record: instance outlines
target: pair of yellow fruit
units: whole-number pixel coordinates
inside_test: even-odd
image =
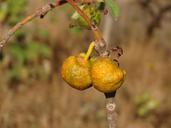
[[[98,90],[104,93],[110,93],[116,91],[122,84],[124,80],[126,72],[120,68],[113,60],[107,57],[99,57],[91,59],[89,59],[89,56],[90,52],[89,52],[86,54],[83,53],[77,56],[71,56],[65,60],[62,66],[61,75],[62,73],[62,78],[72,87],[79,90],[84,90],[92,86],[92,85]]]

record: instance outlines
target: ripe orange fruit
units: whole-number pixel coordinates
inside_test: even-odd
[[[105,57],[98,57],[92,64],[91,72],[92,82],[93,86],[98,90],[105,93],[108,93],[116,91],[122,84],[124,80],[125,74],[126,74],[124,70],[120,69],[118,65],[109,58]]]
[[[62,73],[62,78],[72,87],[79,90],[83,90],[89,88],[91,85],[92,84],[90,72],[90,64],[88,60],[86,60],[83,54],[81,54],[77,56],[71,56],[65,60],[62,66],[61,75]]]

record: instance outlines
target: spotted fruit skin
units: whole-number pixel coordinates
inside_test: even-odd
[[[105,57],[99,57],[93,62],[91,70],[92,82],[93,86],[98,90],[104,93],[110,93],[116,91],[122,84],[124,80],[126,74],[124,70],[120,69],[116,63],[112,61],[112,59]]]
[[[90,72],[90,66],[89,61],[85,60],[83,56],[81,55],[77,56],[71,56],[65,60],[62,66],[61,72],[62,76],[62,77],[64,80],[65,81],[72,87],[79,90],[83,90],[88,88],[91,87],[92,83]]]

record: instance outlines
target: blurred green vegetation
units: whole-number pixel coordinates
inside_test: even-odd
[[[25,11],[27,4],[27,0],[17,0],[17,3],[16,0],[3,0],[0,5],[0,22],[7,21],[10,25],[14,25],[15,24],[25,16]]]
[[[31,35],[31,36],[28,40],[27,38],[27,30],[21,29],[15,33],[14,39],[8,46],[4,54],[3,60],[8,67],[3,74],[7,74],[8,81],[23,81],[29,79],[34,76],[35,77],[39,79],[44,79],[48,78],[49,72],[46,72],[43,66],[44,66],[42,61],[47,59],[48,60],[52,56],[52,52],[49,46],[41,41],[34,39],[36,35]],[[16,0],[18,1],[12,0],[2,0],[4,1],[0,1],[0,22],[5,22],[6,27],[7,26],[13,26],[26,16],[26,9],[28,1],[26,0]],[[39,29],[37,32],[37,36],[41,36],[45,38],[48,37],[48,32],[44,29]]]
[[[150,93],[149,92],[145,92],[141,95],[139,95],[135,97],[135,101],[136,105],[137,109],[136,107],[136,112],[139,117],[146,117],[151,113],[158,109],[159,107],[159,101],[155,99],[150,97]]]
[[[23,44],[19,45],[19,43],[15,42],[9,45],[6,55],[4,59],[8,58],[10,62],[11,61],[14,60],[11,65],[11,68],[10,68],[6,70],[9,74],[9,78],[12,79],[22,80],[24,75],[24,80],[30,79],[29,78],[29,76],[36,75],[37,73],[38,77],[43,77],[49,75],[44,71],[44,67],[41,66],[43,66],[40,61],[40,59],[48,59],[52,54],[50,49],[47,45],[43,44],[40,43],[42,42],[31,41],[33,42],[26,42],[28,43],[23,46]],[[38,64],[37,66],[34,64]],[[29,65],[31,64],[32,66]]]

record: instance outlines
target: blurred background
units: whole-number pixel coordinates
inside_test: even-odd
[[[76,55],[81,52],[85,52],[89,44],[94,38],[92,32],[88,30],[81,30],[77,28],[69,28],[70,22],[70,17],[73,11],[72,7],[65,5],[52,11],[43,19],[36,19],[21,29],[13,36],[0,54],[0,128],[91,128],[107,128],[108,126],[106,119],[105,102],[104,95],[92,88],[85,91],[77,91],[66,84],[62,79],[60,73],[60,69],[63,61],[70,55]],[[124,55],[120,59],[120,66],[126,70],[127,74],[126,80],[122,87],[118,90],[116,98],[117,110],[117,122],[118,128],[171,128],[171,103],[169,100],[171,96],[171,5],[171,0],[118,0],[121,10],[119,19],[113,19],[108,15],[103,15],[103,19],[100,28],[104,34],[105,39],[109,42],[109,46],[112,47],[117,45],[122,47],[124,51]],[[51,0],[0,0],[0,36],[4,35],[11,27],[38,8]]]

